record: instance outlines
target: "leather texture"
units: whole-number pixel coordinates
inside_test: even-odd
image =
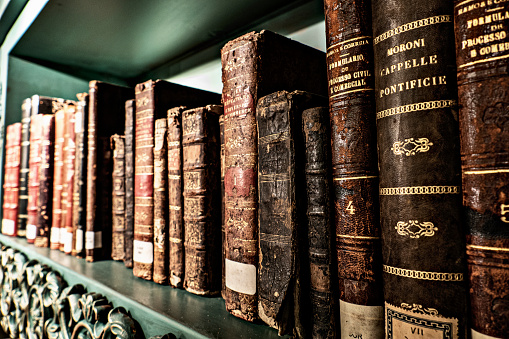
[[[125,252],[124,247],[125,241],[124,237],[125,231],[125,137],[122,135],[115,134],[111,136],[110,142],[113,155],[112,188],[112,245],[111,258],[114,260],[123,261]]]
[[[17,231],[17,235],[21,237],[26,237],[26,228],[28,217],[27,211],[28,201],[28,178],[29,172],[30,132],[31,102],[31,98],[26,98],[23,102],[21,108],[21,121],[22,127],[20,164],[19,185],[19,199],[18,212]]]
[[[473,1],[466,4],[455,0],[454,15],[456,44],[460,137],[462,168],[463,206],[466,213],[468,275],[470,287],[470,321],[472,329],[487,336],[498,338],[509,338],[509,184],[509,126],[507,122],[507,107],[509,103],[509,40],[507,33],[509,26],[509,7],[507,3],[491,1]]]
[[[77,104],[75,101],[74,103],[66,105],[66,113],[68,116],[67,123],[65,127],[63,157],[64,165],[62,195],[62,211],[61,228],[66,231],[64,237],[60,242],[60,250],[68,254],[72,254],[73,242],[73,226],[72,222],[73,216],[73,197],[75,173],[75,158],[76,154],[75,133],[75,124]]]
[[[18,206],[20,169],[21,149],[22,127],[22,123],[15,123],[6,127],[5,158],[3,189],[2,232],[4,235],[16,236],[18,227]]]
[[[135,111],[135,99],[130,99],[125,102],[125,182],[125,189],[126,193],[125,198],[125,222],[124,247],[125,251],[124,256],[124,263],[127,268],[132,268],[133,264],[133,249],[134,227],[134,160],[135,156],[134,141]]]

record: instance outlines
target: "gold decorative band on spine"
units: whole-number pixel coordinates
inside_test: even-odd
[[[181,178],[181,176],[179,175],[169,175],[168,178],[170,180],[180,180]]]
[[[343,92],[341,92],[337,94],[331,96],[331,98],[333,98],[339,96],[348,94],[356,92],[365,91],[374,91],[374,89],[372,88],[360,88],[362,89],[357,89],[349,91]]]
[[[179,206],[175,206],[171,205],[169,206],[170,210],[174,210],[177,211],[181,210],[181,207]]]
[[[379,195],[408,195],[431,194],[459,194],[459,186],[415,186],[413,187],[400,187],[384,188],[380,188]]]
[[[282,133],[277,133],[258,138],[258,142],[259,144],[263,144],[270,143],[276,141],[283,141],[288,139],[290,135],[289,136],[289,131],[285,131]]]
[[[358,40],[365,39],[369,39],[373,37],[371,36],[360,36],[362,37],[358,37],[347,40],[346,41],[338,42],[328,47],[327,50],[331,50],[330,49],[340,45],[344,44]]]
[[[290,179],[289,175],[285,173],[281,174],[269,174],[261,175],[259,172],[258,179],[259,177],[259,182],[266,182],[285,181],[289,181]]]
[[[470,249],[485,250],[499,252],[509,252],[509,248],[493,247],[487,246],[469,245],[467,243],[466,247],[468,251]]]
[[[178,141],[171,141],[173,142],[168,142],[167,146],[170,147],[178,146],[182,144]]]
[[[464,1],[459,3],[454,6],[457,7],[458,7],[470,2],[475,1],[473,0],[466,0]]]
[[[463,171],[463,174],[469,175],[486,174],[490,174],[505,173],[509,173],[509,169],[498,169],[496,170],[486,170],[468,171]]]
[[[433,272],[421,271],[406,269],[399,268],[386,265],[383,265],[383,271],[387,273],[408,278],[418,279],[425,280],[439,281],[454,282],[463,281],[463,273],[453,273]]]
[[[434,109],[437,109],[453,107],[457,104],[455,100],[439,100],[433,101],[423,102],[405,105],[387,109],[376,113],[376,120],[394,115]]]
[[[438,15],[440,16],[435,16],[427,18],[421,19],[408,23],[402,25],[388,31],[387,31],[374,38],[373,44],[375,45],[389,38],[402,33],[412,30],[436,24],[449,22],[452,23],[453,21],[453,15]]]
[[[333,178],[334,181],[339,181],[354,180],[365,179],[378,178],[378,176],[356,176],[354,177],[337,178]]]
[[[508,54],[506,55],[505,55],[489,58],[475,61],[471,62],[461,65],[458,66],[458,68],[462,68],[470,66],[477,64],[489,62],[507,58],[509,57],[509,54]]]
[[[350,235],[340,234],[336,234],[337,237],[344,238],[359,239],[376,240],[380,239],[380,237],[372,236],[364,236]]]

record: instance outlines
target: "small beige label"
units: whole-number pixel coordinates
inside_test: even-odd
[[[77,229],[76,232],[76,242],[75,244],[76,250],[79,254],[83,249],[83,230],[79,229]]]
[[[227,259],[225,259],[225,283],[227,287],[234,291],[250,295],[256,295],[256,283],[257,269],[255,265],[241,263]]]
[[[153,243],[134,240],[133,245],[133,261],[140,263],[148,264],[152,264],[153,262],[153,256],[154,250]]]
[[[85,236],[85,248],[86,250],[90,250],[98,248],[102,248],[102,232],[86,231]]]
[[[37,226],[32,224],[27,224],[26,233],[26,237],[27,239],[34,240],[36,237]]]
[[[72,247],[73,233],[71,232],[67,232],[67,231],[64,233],[62,233],[62,238],[64,246],[64,251],[65,253],[69,253],[72,252]],[[64,227],[63,229],[65,229]]]
[[[458,339],[458,320],[455,318],[447,318],[439,315],[437,310],[430,308],[424,308],[420,305],[413,304],[412,306],[408,304],[401,304],[407,306],[404,308],[394,306],[386,302],[385,305],[386,339],[396,338],[415,339]]]
[[[471,339],[500,339],[500,338],[489,336],[476,331],[472,329],[471,330]]]
[[[15,224],[13,220],[5,219],[3,219],[2,222],[2,233],[6,235],[14,235]]]
[[[353,304],[340,300],[341,337],[341,338],[358,339],[374,339],[383,338],[384,332],[384,310],[383,306],[368,306]]]

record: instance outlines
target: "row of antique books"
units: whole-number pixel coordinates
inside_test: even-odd
[[[54,115],[39,114],[55,126],[53,162],[43,163],[51,154],[51,142],[40,143],[37,221],[26,222],[26,237],[35,235],[35,242],[51,246],[54,232],[65,250],[70,234],[83,245],[74,251],[92,261],[109,255],[133,267],[133,275],[205,295],[222,294],[227,311],[247,321],[262,320],[282,333],[292,333],[297,337],[381,337],[396,338],[447,337],[509,337],[507,306],[509,302],[509,240],[507,229],[509,206],[509,140],[506,115],[509,90],[508,4],[498,1],[392,1],[374,0],[370,2],[325,0],[327,54],[269,31],[251,32],[227,43],[221,51],[223,92],[219,95],[162,81],[146,81],[133,90],[92,80],[89,93],[80,95],[77,103],[53,99]],[[72,228],[67,228],[70,181],[65,159],[73,152],[65,137],[58,137],[58,111],[88,112],[75,126],[87,126],[86,142],[80,142],[76,131],[76,157],[72,195],[81,207],[73,206]],[[5,176],[28,175],[28,209],[30,213],[30,169],[17,171],[13,143],[21,137],[9,137]],[[15,187],[11,193],[5,179],[4,202],[16,205]],[[22,223],[4,221],[3,231],[23,230]],[[52,130],[41,128],[42,140]],[[22,137],[21,146],[30,145],[30,159],[33,147]]]

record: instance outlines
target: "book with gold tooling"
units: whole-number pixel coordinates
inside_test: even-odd
[[[463,203],[466,218],[468,275],[470,288],[470,322],[473,339],[482,338],[509,338],[509,332],[509,132],[509,73],[509,3],[504,1],[476,1],[454,1],[454,7],[460,136],[462,171]]]
[[[379,184],[385,311],[386,338],[413,338],[430,337],[467,338],[467,294],[464,231],[461,215],[461,179],[454,43],[453,6],[451,2],[437,0],[411,1],[388,1],[372,0],[376,111],[379,165]]]
[[[1,233],[6,235],[13,236],[17,236],[18,220],[18,205],[19,187],[20,167],[21,149],[22,127],[22,123],[15,123],[6,127],[5,156],[4,176],[3,187],[2,221]]]
[[[125,248],[124,250],[125,238],[124,239],[125,231],[125,139],[123,135],[113,134],[110,139],[113,156],[112,187],[112,244],[111,259],[121,261],[124,259]]]
[[[22,127],[20,163],[19,186],[18,220],[17,225],[17,235],[21,237],[26,237],[26,228],[28,217],[27,211],[28,199],[28,181],[29,171],[30,131],[31,102],[31,98],[26,98],[21,105],[21,119]]]

